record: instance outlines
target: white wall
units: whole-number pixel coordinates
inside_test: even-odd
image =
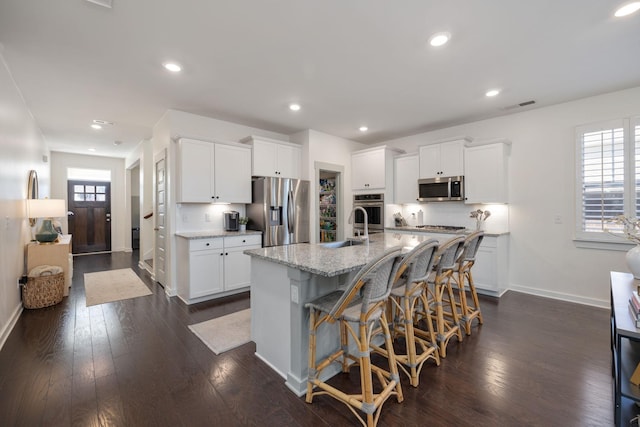
[[[175,242],[174,234],[178,231],[192,231],[212,229],[219,223],[221,216],[218,208],[211,208],[207,206],[186,206],[179,212],[175,202],[175,181],[177,173],[175,164],[176,148],[175,142],[180,137],[197,139],[208,141],[225,141],[236,142],[250,135],[256,135],[289,142],[289,136],[252,127],[173,110],[168,110],[153,128],[153,151],[154,155],[165,149],[167,150],[167,182],[168,186],[167,203],[167,235],[172,237],[167,239],[166,257],[167,261],[165,291],[168,295],[175,295],[177,287],[175,273],[176,269]],[[211,222],[204,221],[204,212],[209,209],[214,216]],[[182,221],[182,215],[187,212],[187,221]],[[234,209],[228,205],[224,210]]]
[[[137,167],[139,173],[138,180],[139,185],[137,192],[140,197],[140,204],[139,208],[140,214],[139,222],[140,226],[140,246],[139,251],[140,267],[145,268],[143,261],[153,257],[153,242],[154,234],[153,229],[154,225],[152,217],[146,219],[143,217],[153,211],[153,145],[151,140],[147,139],[140,142],[136,148],[125,159],[125,168],[132,171]],[[133,176],[131,181],[134,181]]]
[[[609,270],[626,271],[624,252],[576,248],[573,242],[575,226],[575,127],[583,124],[640,114],[640,87],[553,106],[449,128],[385,142],[385,144],[401,148],[411,153],[420,144],[467,134],[477,141],[496,138],[506,138],[512,141],[509,171],[509,183],[510,261],[509,282],[512,289],[605,307],[609,307]],[[553,223],[556,215],[560,216],[562,224]]]
[[[24,273],[24,264],[25,246],[31,239],[31,229],[26,218],[26,206],[27,186],[29,171],[33,169],[37,171],[39,178],[39,197],[50,197],[50,166],[49,151],[40,131],[23,99],[21,94],[12,78],[4,58],[0,53],[0,347],[1,349],[22,310],[20,294],[17,281]],[[43,162],[43,156],[47,156],[47,161]]]
[[[316,180],[315,161],[343,166],[345,172],[342,177],[343,181],[343,198],[342,202],[344,207],[341,225],[345,228],[345,236],[353,235],[352,226],[348,224],[347,220],[352,208],[351,159],[351,153],[356,150],[366,148],[366,145],[349,140],[313,130],[307,130],[291,136],[291,141],[301,144],[303,148],[302,178],[311,181],[310,206],[311,243],[318,242],[318,218],[319,184]]]
[[[125,187],[125,161],[121,158],[116,158],[84,155],[56,152],[51,152],[51,198],[67,199],[67,172],[69,168],[99,169],[111,171],[111,234],[112,251],[125,251],[125,235],[131,231],[126,231],[127,218],[129,218],[128,205],[128,193]],[[66,217],[63,222],[63,231],[68,232]]]

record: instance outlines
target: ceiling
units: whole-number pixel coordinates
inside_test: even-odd
[[[622,1],[546,0],[527,1],[341,0],[204,1],[200,0],[114,0],[111,9],[86,1],[3,0],[0,6],[0,51],[52,151],[125,157],[142,139],[151,137],[153,126],[169,108],[287,134],[312,129],[368,144],[448,126],[511,113],[640,85],[640,13],[618,19],[612,15]],[[435,49],[428,44],[429,37],[440,30],[452,33],[451,42]],[[181,63],[183,72],[171,75],[161,65],[169,59]],[[114,122],[98,131],[89,127],[93,119]],[[494,98],[485,97],[485,91],[498,87],[502,92]],[[295,113],[287,108],[291,101],[303,106]],[[533,106],[509,108],[529,100],[537,101]],[[362,124],[370,127],[366,133],[358,130]]]

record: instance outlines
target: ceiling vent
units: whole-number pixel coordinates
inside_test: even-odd
[[[112,0],[85,0],[88,2],[104,7],[108,8],[112,8]]]
[[[535,104],[535,102],[534,100],[530,100],[521,103],[504,107],[503,106],[503,110],[509,110],[524,107],[529,106]]]

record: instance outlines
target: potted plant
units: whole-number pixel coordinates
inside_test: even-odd
[[[243,232],[246,231],[246,227],[250,218],[241,216],[240,218],[239,216],[239,231]]]

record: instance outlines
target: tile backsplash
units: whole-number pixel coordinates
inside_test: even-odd
[[[223,212],[228,211],[238,211],[242,217],[246,215],[246,208],[244,204],[178,204],[176,212],[176,232],[211,230],[224,230],[224,221]]]

